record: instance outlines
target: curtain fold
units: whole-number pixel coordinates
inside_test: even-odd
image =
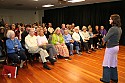
[[[125,45],[125,42],[122,41],[125,41],[125,24],[124,26],[125,21],[124,16],[125,18],[125,13],[123,13],[124,9],[124,6],[123,1],[116,1],[114,2],[99,3],[84,5],[74,6],[61,8],[46,10],[44,12],[44,20],[43,22],[47,23],[51,22],[53,24],[53,28],[60,27],[61,27],[62,22],[63,23],[68,24],[75,23],[76,26],[80,26],[81,29],[84,24],[86,26],[91,25],[93,28],[94,29],[96,25],[100,25],[99,26],[103,25],[106,29],[107,30],[112,26],[110,25],[109,24],[109,19],[110,15],[116,13],[120,15],[121,17],[122,23],[122,27],[123,31],[122,38],[120,42],[121,43],[124,45]]]

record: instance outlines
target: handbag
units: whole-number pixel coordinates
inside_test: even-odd
[[[7,75],[11,78],[16,78],[17,72],[17,67],[12,66],[4,65],[2,72],[2,75]]]

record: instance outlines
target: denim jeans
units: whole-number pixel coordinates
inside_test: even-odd
[[[113,68],[113,67],[108,68],[110,67],[103,67],[103,73],[102,80],[106,82],[110,82],[110,80],[118,80],[118,76],[117,67]]]

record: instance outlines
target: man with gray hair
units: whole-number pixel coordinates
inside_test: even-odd
[[[32,28],[30,28],[29,33],[25,38],[25,46],[27,50],[28,48],[29,53],[39,53],[43,63],[43,67],[46,69],[51,70],[49,66],[46,64],[48,58],[48,60],[52,63],[50,64],[54,64],[54,60],[51,58],[49,58],[49,56],[46,50],[42,50],[44,49],[38,47],[37,40],[37,38],[34,34],[34,29]]]

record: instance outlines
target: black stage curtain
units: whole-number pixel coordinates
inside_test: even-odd
[[[124,19],[125,14],[123,10],[125,10],[123,6],[124,6],[123,1],[117,1],[113,2],[99,3],[85,5],[73,6],[61,8],[46,10],[44,12],[44,18],[43,22],[47,23],[51,22],[52,23],[54,28],[59,27],[61,27],[62,22],[63,23],[68,24],[75,23],[76,26],[80,26],[81,29],[84,24],[86,26],[91,25],[93,28],[97,25],[101,26],[102,24],[106,29],[107,30],[112,26],[110,25],[109,24],[109,19],[110,15],[116,13],[120,15],[122,20],[122,25],[123,32],[122,37],[120,41],[121,44],[124,45],[125,45],[125,25],[123,25],[124,21],[125,23],[125,17]]]

